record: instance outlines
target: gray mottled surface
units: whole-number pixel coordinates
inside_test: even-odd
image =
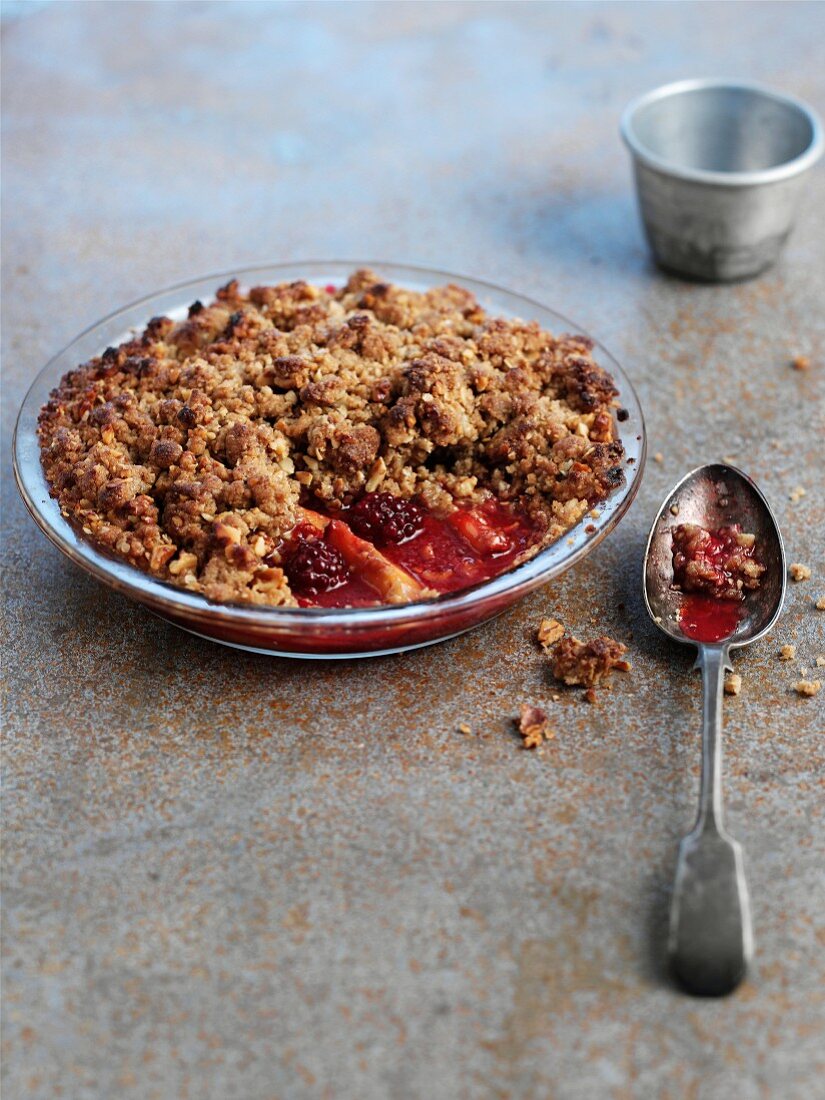
[[[302,1100],[306,1098],[800,1098],[823,1097],[823,699],[798,699],[788,687],[825,647],[813,597],[825,594],[822,493],[825,263],[825,173],[812,177],[808,206],[781,266],[756,282],[724,289],[684,284],[654,272],[640,239],[616,117],[630,96],[672,77],[724,73],[762,79],[823,105],[825,7],[820,4],[405,5],[63,4],[8,7],[3,53],[4,581],[6,596],[4,1097]],[[300,664],[236,654],[179,633],[104,590],[58,557],[23,513],[8,466],[10,427],[29,378],[74,333],[120,304],[181,278],[258,260],[350,254],[416,261],[479,275],[543,299],[604,339],[628,368],[647,411],[653,461],[631,514],[590,560],[489,626],[432,650],[359,664]],[[793,586],[776,636],[736,659],[744,690],[727,704],[729,820],[748,853],[758,951],[752,980],[724,1003],[684,999],[663,979],[659,950],[677,837],[692,819],[698,772],[698,687],[687,656],[653,635],[635,584],[646,528],[666,488],[694,463],[732,455],[765,485],[785,530],[790,559],[814,565],[814,580]],[[593,707],[554,692],[530,631],[546,612],[584,633],[603,628],[631,643],[634,669]],[[548,705],[558,736],[541,756],[520,751],[509,720],[522,700]],[[795,663],[776,661],[780,640],[798,644]],[[812,357],[807,374],[788,368],[796,352]]]

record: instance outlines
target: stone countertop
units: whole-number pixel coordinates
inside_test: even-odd
[[[781,265],[756,281],[724,288],[683,283],[652,268],[640,232],[616,119],[631,96],[673,78],[721,73],[758,79],[824,105],[823,4],[101,4],[7,4],[3,32],[4,165],[3,198],[3,553],[6,613],[4,1074],[7,1098],[295,1100],[306,1098],[805,1098],[824,1097],[823,698],[799,699],[788,686],[825,648],[815,597],[824,595],[822,458],[825,363],[825,171],[813,173],[806,208]],[[638,500],[616,531],[589,559],[491,624],[436,648],[364,662],[292,662],[232,652],[177,631],[96,584],[57,555],[23,512],[9,466],[11,427],[27,384],[45,360],[83,328],[121,304],[181,279],[256,261],[349,255],[404,260],[475,274],[546,302],[601,338],[627,368],[646,410],[651,458]],[[693,1001],[674,991],[661,970],[661,944],[678,836],[692,823],[698,782],[699,685],[687,652],[665,642],[646,621],[637,580],[646,531],[663,494],[690,466],[730,456],[763,484],[784,530],[790,560],[812,565],[814,579],[790,586],[785,614],[772,638],[735,657],[743,693],[725,701],[729,825],[746,849],[758,952],[750,981],[727,1001]],[[630,643],[634,669],[589,707],[575,693],[558,700],[531,635],[542,615],[555,615],[580,634],[606,631]],[[521,751],[511,723],[522,700],[548,706],[557,735],[541,754]],[[776,660],[781,642],[797,644],[796,662]],[[807,373],[788,366],[798,352],[812,359]]]

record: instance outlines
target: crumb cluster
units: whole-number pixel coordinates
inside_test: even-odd
[[[539,708],[528,704],[521,704],[518,722],[518,728],[522,738],[524,749],[537,749],[546,741],[551,739],[554,735],[549,726],[549,722],[546,713]]]
[[[187,319],[154,318],[141,334],[66,374],[40,414],[39,433],[45,475],[64,515],[109,551],[158,577],[217,600],[291,606],[297,601],[281,568],[280,545],[314,500],[331,512],[377,490],[421,501],[437,515],[490,496],[517,504],[535,523],[539,538],[528,554],[559,537],[622,482],[623,448],[615,436],[612,406],[617,393],[611,377],[593,360],[591,340],[576,335],[553,336],[535,324],[486,316],[469,291],[452,285],[420,293],[384,283],[374,272],[360,270],[342,288],[320,288],[301,282],[242,290],[235,280],[219,290],[213,304],[192,303]]]
[[[590,642],[583,642],[568,634],[558,642],[552,651],[552,670],[555,678],[568,685],[579,685],[592,688],[602,681],[614,668],[623,671],[629,671],[631,665],[624,657],[628,647],[607,636],[601,636]]]

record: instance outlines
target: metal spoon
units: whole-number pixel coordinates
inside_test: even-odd
[[[768,503],[753,481],[738,469],[724,464],[711,464],[694,469],[669,493],[651,529],[644,560],[644,593],[647,609],[657,626],[676,642],[699,646],[695,668],[701,668],[703,681],[703,748],[699,812],[693,829],[681,840],[670,917],[668,952],[674,973],[688,991],[699,995],[718,996],[731,992],[743,978],[753,952],[750,909],[740,845],[723,829],[721,734],[724,672],[731,669],[729,650],[755,642],[770,630],[781,612],[786,586],[785,554],[780,531]],[[767,567],[758,589],[748,593],[741,606],[741,618],[729,635],[714,643],[695,642],[683,633],[678,618],[684,594],[673,588],[671,528],[682,523],[695,523],[710,531],[734,523],[755,536],[759,559]]]

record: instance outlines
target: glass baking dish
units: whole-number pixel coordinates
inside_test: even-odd
[[[586,519],[528,561],[477,586],[425,602],[360,609],[281,608],[217,603],[149,575],[103,551],[62,516],[56,501],[51,498],[41,465],[36,427],[39,410],[64,373],[135,334],[154,315],[185,318],[188,305],[196,299],[210,300],[219,286],[236,277],[244,287],[302,279],[319,285],[340,284],[358,267],[369,267],[388,280],[419,291],[450,282],[469,288],[490,315],[534,320],[552,332],[588,333],[559,314],[537,302],[475,279],[426,268],[374,261],[305,261],[262,265],[210,275],[163,290],[109,315],[82,333],[44,367],[29,390],[19,413],[14,440],[14,468],[18,486],[29,512],[49,540],[74,563],[110,587],[185,630],[214,641],[267,654],[311,658],[342,658],[399,652],[447,639],[485,622],[585,557],[611,532],[628,509],[638,489],[647,452],[643,413],[629,379],[609,352],[596,341],[593,356],[615,378],[623,418],[614,424],[625,450],[624,483],[597,507],[598,515]]]

